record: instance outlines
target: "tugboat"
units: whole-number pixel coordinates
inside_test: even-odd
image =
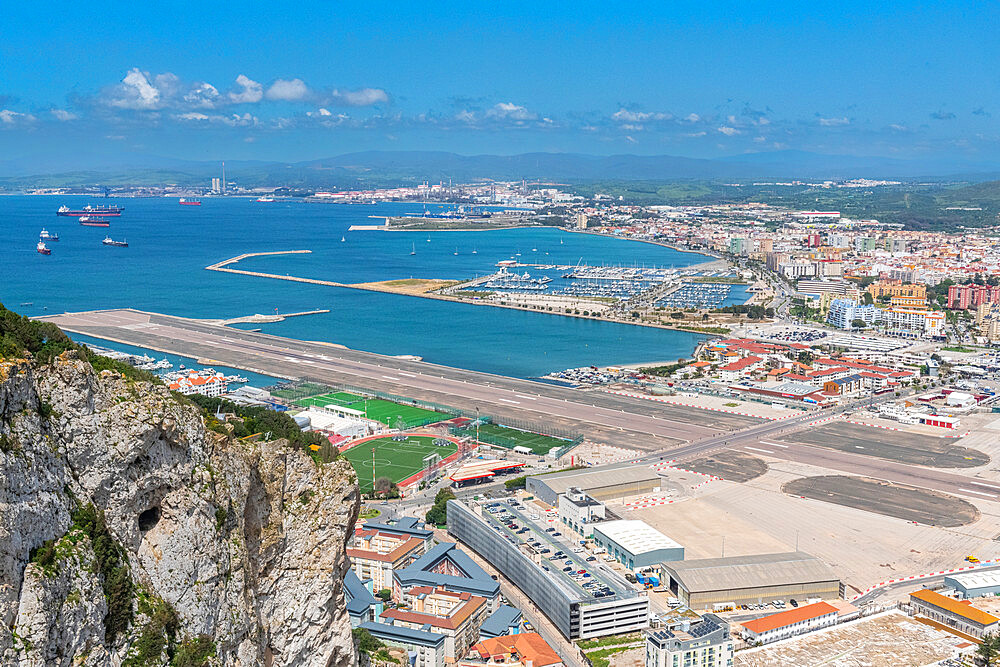
[[[110,227],[110,222],[107,218],[94,216],[84,215],[79,218],[80,225],[84,226],[99,227]]]
[[[50,233],[45,229],[43,228],[40,233],[40,240],[44,241],[57,242],[59,241],[59,235],[54,233]]]
[[[128,244],[126,240],[118,241],[113,240],[109,235],[102,242],[104,245],[116,247],[128,247]]]
[[[39,241],[36,247],[37,253],[45,255],[50,255],[51,251],[46,245],[43,241]]]

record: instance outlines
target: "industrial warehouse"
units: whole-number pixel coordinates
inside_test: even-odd
[[[669,583],[664,582],[682,603],[693,609],[712,609],[717,605],[759,604],[776,600],[787,602],[792,599],[802,601],[812,598],[832,599],[841,597],[841,583],[830,567],[818,559],[803,552],[792,552],[704,559],[663,563],[663,574],[669,577]]]
[[[637,465],[596,471],[578,470],[531,476],[526,479],[526,490],[550,506],[557,506],[559,495],[564,494],[573,486],[598,501],[605,501],[643,494],[659,492],[661,481],[659,476],[647,466]]]
[[[448,532],[489,562],[522,591],[531,591],[531,599],[567,639],[576,640],[641,630],[648,625],[649,599],[636,591],[624,580],[612,571],[596,568],[572,551],[572,546],[533,523],[512,505],[502,501],[470,506],[458,500],[449,500],[448,505]],[[500,512],[512,517],[519,527],[515,530],[493,515]]]
[[[666,561],[681,561],[684,557],[684,547],[642,521],[634,520],[619,520],[595,524],[592,528],[594,542],[600,547],[606,549],[609,555],[630,570],[656,566]]]

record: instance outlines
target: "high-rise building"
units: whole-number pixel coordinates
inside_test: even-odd
[[[217,194],[221,192],[221,183],[220,178],[214,176],[211,180],[211,188],[212,192]]]
[[[588,216],[584,213],[577,213],[576,220],[576,227],[579,229],[586,229],[588,225]]]
[[[223,160],[222,165],[222,169],[221,184],[222,192],[227,192],[226,176],[225,169],[225,164]]]

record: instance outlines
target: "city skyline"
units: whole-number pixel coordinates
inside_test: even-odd
[[[750,8],[724,4],[633,9],[597,5],[536,7],[516,3],[484,12],[448,4],[417,10],[399,5],[379,16],[358,5],[332,8],[308,2],[289,14],[208,5],[195,14],[176,4],[119,17],[101,5],[59,6],[43,24],[25,6],[8,10],[2,55],[6,63],[0,82],[0,150],[9,158],[65,152],[119,156],[152,155],[188,159],[249,159],[298,161],[364,150],[447,150],[464,154],[546,152],[659,155],[711,158],[775,151],[890,157],[934,163],[994,164],[1000,156],[992,115],[1000,111],[1000,91],[981,82],[982,67],[998,54],[990,35],[997,13],[986,5],[941,4],[917,9],[844,3],[805,10],[785,2]],[[78,41],[61,36],[84,33],[99,47],[80,57]]]

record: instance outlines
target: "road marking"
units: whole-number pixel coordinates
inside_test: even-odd
[[[983,483],[974,481],[969,482],[975,485],[993,489],[998,490],[1000,490],[1000,486],[997,486]]]
[[[745,449],[760,452],[766,453],[773,454],[774,452],[770,450],[762,449],[749,446],[745,446]]]
[[[773,442],[760,440],[759,442],[762,444],[783,448],[788,448],[789,446]]]
[[[514,394],[519,398],[521,398],[531,400],[537,400],[537,397],[525,396],[526,395]]]
[[[417,377],[416,375],[400,371],[397,373],[401,376],[413,378]]]
[[[508,399],[500,398],[499,401],[505,402],[513,404],[521,404],[517,401],[515,401]]]
[[[398,380],[398,378],[394,376],[382,375],[383,378],[388,379],[394,380]]]
[[[981,495],[993,498],[997,498],[996,494],[991,494],[979,491],[961,488],[959,488],[958,491],[969,493]]]

